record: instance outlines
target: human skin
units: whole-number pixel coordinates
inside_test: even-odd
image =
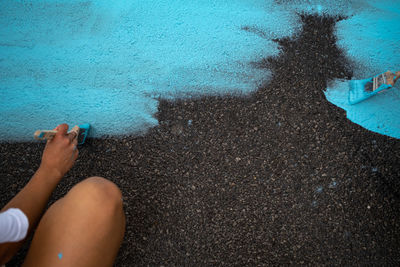
[[[59,131],[52,140],[48,141],[44,150],[40,167],[24,188],[0,210],[5,211],[10,208],[17,208],[23,211],[27,217],[29,222],[29,227],[27,236],[29,236],[36,227],[45,209],[51,194],[59,182],[65,174],[73,165],[79,153],[77,149],[73,150],[77,146],[76,133],[67,134],[68,129],[68,125],[63,124],[54,129]],[[26,238],[19,242],[12,242],[0,244],[0,263],[3,264],[11,259],[12,257],[25,242]]]
[[[388,71],[385,73],[387,78],[387,83],[392,86],[394,86],[397,81],[400,77],[400,71],[395,72],[397,73],[393,73],[390,71]]]
[[[34,175],[22,190],[13,198],[7,204],[1,211],[5,211],[10,208],[17,208],[23,211],[28,218],[29,226],[27,237],[19,242],[11,242],[0,244],[0,264],[4,264],[12,258],[30,235],[36,229],[34,237],[25,262],[23,266],[110,266],[115,258],[123,238],[125,226],[125,218],[122,206],[122,196],[117,186],[111,182],[101,177],[91,177],[75,185],[65,197],[57,201],[45,212],[45,208],[52,193],[62,178],[73,166],[79,154],[77,147],[77,132],[68,133],[68,124],[62,124],[55,128],[58,132],[53,139],[48,141],[44,150],[40,166]],[[62,252],[53,253],[53,249],[61,249],[68,255],[61,261],[57,255]],[[82,244],[78,251],[74,250],[76,243]],[[85,254],[85,260],[82,259],[82,254]],[[113,216],[111,221],[107,216]],[[108,236],[102,240],[98,238]],[[54,263],[54,259],[60,260]],[[64,236],[59,234],[64,232]]]

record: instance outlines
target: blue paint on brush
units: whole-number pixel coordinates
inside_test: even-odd
[[[144,130],[159,124],[153,116],[157,112],[158,96],[170,99],[202,95],[244,94],[252,92],[268,80],[269,72],[255,67],[251,63],[279,53],[278,46],[272,39],[291,35],[299,29],[298,16],[292,12],[274,4],[274,0],[220,0],[188,1],[184,0],[110,1],[77,1],[30,0],[24,1],[2,0],[0,7],[0,140],[31,140],[33,132],[38,129],[52,129],[55,125],[64,122],[74,125],[89,122],[92,126],[91,135],[97,137],[106,134],[125,134]]]

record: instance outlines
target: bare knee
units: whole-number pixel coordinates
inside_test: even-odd
[[[120,189],[112,182],[104,178],[100,177],[91,177],[84,180],[73,187],[67,195],[66,197],[71,197],[77,199],[81,205],[86,205],[91,209],[100,209],[102,213],[114,212],[119,209],[122,210],[122,195]]]

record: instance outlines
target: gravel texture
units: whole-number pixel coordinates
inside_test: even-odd
[[[89,176],[103,176],[115,182],[122,189],[127,220],[126,235],[115,264],[117,266],[131,266],[162,265],[166,266],[255,265],[400,265],[400,162],[400,140],[370,132],[347,120],[344,111],[331,104],[325,99],[323,91],[329,81],[335,78],[350,78],[352,67],[335,44],[334,27],[338,18],[303,16],[303,30],[296,38],[279,40],[281,51],[280,56],[253,63],[258,67],[272,69],[272,80],[250,96],[201,97],[172,102],[161,100],[157,117],[161,125],[140,136],[122,136],[118,138],[90,139],[80,151],[80,156],[75,166],[61,182],[52,197],[52,203],[66,193],[73,185]],[[2,143],[0,147],[1,171],[0,204],[4,205],[24,186],[39,165],[43,144],[31,143]],[[20,265],[26,252],[26,246],[9,265]]]

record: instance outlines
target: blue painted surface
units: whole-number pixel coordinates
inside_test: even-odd
[[[337,27],[338,45],[343,48],[349,58],[355,62],[355,74],[353,78],[357,80],[371,77],[388,70],[395,71],[400,70],[400,1],[395,1],[381,0],[377,1],[367,0],[363,4],[357,11],[354,11],[351,17],[338,23]],[[347,98],[348,94],[348,90],[347,81],[343,81],[337,80],[328,87],[326,96],[329,101],[345,110],[349,119],[369,130],[396,138],[400,138],[400,96],[399,83],[393,88],[356,105],[349,105]]]
[[[337,80],[330,86],[325,94],[329,101],[345,110],[346,110],[348,119],[372,131],[397,138],[400,138],[400,92],[397,88],[393,88],[389,91],[383,92],[375,96],[360,103],[353,105],[349,104],[348,99],[348,81],[343,81]]]
[[[31,140],[35,129],[52,129],[59,123],[66,122],[72,125],[89,122],[92,126],[91,137],[106,134],[123,134],[141,131],[158,124],[153,116],[157,109],[157,97],[173,98],[193,95],[218,94],[238,94],[251,92],[268,79],[269,73],[264,70],[255,69],[251,63],[264,57],[278,53],[277,46],[271,39],[292,34],[294,30],[292,23],[297,19],[295,15],[277,6],[270,10],[271,1],[258,0],[250,1],[246,0],[156,1],[68,1],[58,0],[24,1],[2,0],[0,7],[0,139],[19,140]],[[242,30],[246,26],[253,30],[248,31]]]
[[[194,95],[243,94],[256,90],[257,86],[268,81],[269,71],[253,69],[251,62],[279,53],[272,39],[291,35],[297,32],[300,26],[296,12],[306,12],[319,14],[348,15],[349,18],[338,23],[337,28],[338,43],[356,64],[355,79],[366,78],[389,69],[394,70],[400,66],[399,39],[400,33],[399,12],[399,1],[358,0],[312,1],[295,0],[280,6],[272,0],[209,0],[191,1],[183,0],[115,1],[49,0],[25,1],[3,0],[0,4],[0,140],[31,140],[33,132],[38,129],[52,129],[58,124],[64,122],[74,125],[88,122],[92,124],[91,135],[138,133],[158,124],[153,116],[157,110],[157,97],[174,98],[189,97]],[[399,138],[399,89],[393,89],[383,97],[377,96],[365,104],[351,107],[342,101],[343,83],[336,81],[327,91],[328,100],[346,110],[349,119],[373,131]]]

